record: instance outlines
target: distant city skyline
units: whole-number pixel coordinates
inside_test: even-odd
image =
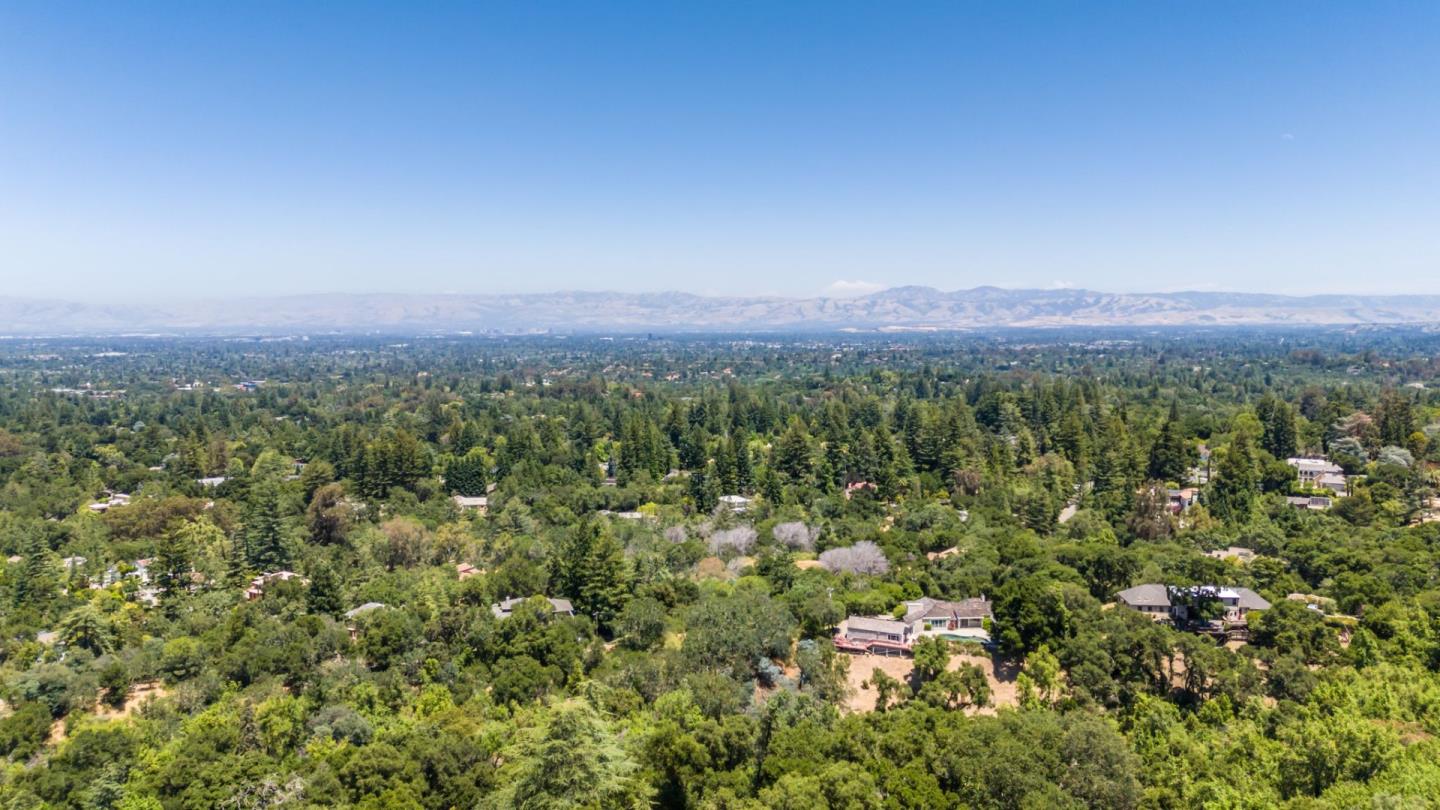
[[[332,293],[530,293],[566,290],[679,291],[710,295],[851,296],[897,286],[1097,289],[1105,292],[1440,293],[1440,5],[1381,1],[1367,4],[1245,3],[585,3],[383,4],[10,3],[0,7],[0,295],[88,301]]]

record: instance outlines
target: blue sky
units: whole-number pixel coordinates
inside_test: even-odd
[[[805,295],[899,285],[1040,287],[1079,286],[1114,291],[1224,289],[1282,292],[1440,292],[1440,3],[738,2],[679,3],[128,3],[4,2],[0,17],[0,294],[94,299],[325,292],[468,292],[579,289]]]

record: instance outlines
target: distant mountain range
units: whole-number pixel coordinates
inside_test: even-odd
[[[91,304],[0,296],[0,335],[107,334],[161,332],[226,334],[261,333],[498,331],[505,332],[545,330],[567,332],[666,330],[683,332],[838,330],[944,330],[1006,327],[1117,326],[1331,325],[1440,323],[1440,296],[1282,295],[1199,292],[1116,294],[1075,289],[1015,290],[987,287],[949,292],[910,285],[855,298],[713,297],[682,293],[565,292],[509,295],[349,294],[213,299],[142,305]]]

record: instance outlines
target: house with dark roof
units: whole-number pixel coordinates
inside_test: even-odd
[[[1289,505],[1298,509],[1313,511],[1322,511],[1330,509],[1333,504],[1332,499],[1327,496],[1287,496],[1286,500]]]
[[[911,628],[912,636],[917,638],[924,635],[936,635],[957,640],[970,639],[987,641],[991,638],[986,628],[987,620],[993,620],[992,602],[981,596],[957,601],[936,600],[928,597],[905,602],[906,612],[901,621]]]
[[[491,605],[492,613],[498,618],[508,618],[513,612],[516,607],[526,601],[526,598],[508,598],[497,603]],[[544,597],[551,607],[553,614],[558,615],[571,616],[575,615],[571,602],[566,599]]]
[[[1171,604],[1168,587],[1160,584],[1144,584],[1123,590],[1116,594],[1116,602],[1141,612],[1157,620],[1167,620],[1171,618]]]
[[[834,639],[837,648],[843,651],[890,655],[907,654],[913,642],[924,636],[935,636],[955,641],[970,640],[987,642],[991,639],[988,626],[993,622],[992,604],[982,596],[956,601],[944,601],[926,597],[904,603],[905,613],[899,618],[884,616],[851,616],[843,623],[841,631]]]
[[[833,641],[838,651],[854,653],[893,656],[902,656],[910,654],[912,641],[912,628],[901,621],[893,618],[880,616],[852,616],[842,623],[841,632],[835,636]]]
[[[901,621],[882,617],[855,616],[846,620],[845,637],[858,641],[881,640],[899,643],[908,643],[912,629]]]
[[[1250,612],[1268,610],[1272,604],[1249,588],[1229,586],[1201,585],[1178,587],[1149,583],[1122,590],[1116,594],[1116,602],[1158,620],[1169,620],[1180,624],[1198,622],[1219,623],[1218,630],[1233,625],[1245,625]],[[1202,613],[1206,604],[1215,604],[1220,614],[1218,618],[1208,620]]]

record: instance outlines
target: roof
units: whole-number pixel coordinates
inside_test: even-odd
[[[1286,463],[1300,470],[1316,472],[1335,473],[1344,472],[1341,467],[1323,458],[1313,458],[1293,457],[1287,459]]]
[[[1135,586],[1121,591],[1115,595],[1118,600],[1128,605],[1161,606],[1169,607],[1170,603],[1168,588],[1162,584],[1149,583]]]
[[[253,578],[250,583],[252,588],[261,588],[273,582],[280,581],[288,581],[294,579],[298,579],[304,584],[308,584],[308,580],[297,573],[286,570],[263,573]]]
[[[880,617],[855,616],[847,619],[847,630],[853,630],[891,634],[903,636],[908,625],[906,623],[891,619]]]
[[[375,602],[371,601],[363,604],[350,610],[345,612],[344,616],[348,619],[378,609],[386,607],[383,603]]]
[[[1271,607],[1271,603],[1249,588],[1237,587],[1232,589],[1238,598],[1238,607],[1247,610],[1266,610]]]
[[[1244,562],[1252,559],[1258,555],[1254,550],[1246,547],[1231,546],[1224,549],[1206,552],[1206,556],[1216,559],[1236,558]]]
[[[1182,589],[1193,595],[1225,600],[1235,600],[1235,606],[1243,610],[1265,610],[1271,608],[1271,603],[1249,588],[1233,586],[1219,586],[1206,584],[1191,586]]]
[[[906,601],[907,611],[903,620],[907,625],[923,619],[936,618],[983,618],[992,614],[991,603],[982,597],[973,597],[958,601],[945,601],[924,597],[918,600]]]
[[[502,618],[510,615],[516,606],[526,601],[528,598],[513,597],[491,605],[492,614]],[[571,603],[568,599],[544,597],[550,604],[555,613],[573,613],[573,608]]]
[[[484,496],[472,496],[454,495],[452,498],[455,504],[461,508],[482,508],[488,506],[488,497]]]

